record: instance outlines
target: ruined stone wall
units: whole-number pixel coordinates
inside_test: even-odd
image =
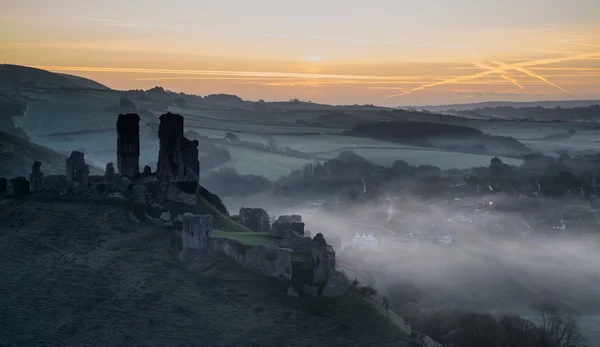
[[[163,181],[168,182],[179,177],[184,177],[183,141],[184,123],[183,116],[175,114],[168,113],[160,116],[160,123],[158,132],[159,142],[159,150],[157,167],[156,172],[158,178]]]
[[[44,184],[43,179],[44,181],[44,175],[42,171],[41,173],[41,162],[39,161],[34,161],[33,165],[32,166],[32,174],[31,172],[30,177],[29,181],[30,181],[31,192],[39,192],[43,191]]]
[[[315,284],[326,284],[329,280],[335,271],[335,252],[331,246],[326,243],[324,236],[319,232],[313,239],[311,253],[314,270],[314,274],[313,279]]]
[[[117,166],[120,174],[134,180],[139,174],[140,139],[139,136],[139,125],[140,117],[136,114],[119,114],[117,122]]]
[[[228,238],[209,238],[209,252],[215,252],[222,253],[233,259],[239,264],[253,271],[270,277],[279,278],[290,280],[292,275],[292,258],[293,250],[264,245],[250,246],[244,245],[240,242],[236,240]]]
[[[195,180],[197,182],[199,182],[200,167],[199,156],[199,152],[198,148],[199,144],[198,140],[189,140],[183,137],[184,174],[187,178]]]
[[[89,166],[85,162],[84,153],[77,151],[72,151],[70,157],[65,160],[66,164],[66,177],[67,181],[72,182],[76,182],[80,184],[87,184],[88,180],[89,170]]]
[[[264,209],[260,208],[241,208],[239,213],[240,223],[247,228],[253,231],[258,232],[270,232],[270,222],[268,213]]]

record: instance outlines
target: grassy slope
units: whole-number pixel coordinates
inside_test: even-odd
[[[65,157],[57,152],[12,135],[0,131],[0,176],[11,178],[17,176],[23,176],[27,177],[31,171],[32,163],[37,160],[42,162],[42,171],[45,175],[58,174],[65,174]],[[90,167],[90,174],[102,174],[103,171],[94,167]]]
[[[34,88],[83,88],[107,90],[109,88],[97,82],[81,77],[65,74],[54,73],[44,70],[23,66],[7,64],[0,64],[0,85],[4,86]]]
[[[369,302],[357,294],[331,300],[294,299],[286,296],[284,283],[250,273],[226,258],[208,258],[192,263],[181,263],[177,258],[179,241],[172,231],[151,227],[137,228],[128,224],[121,209],[109,206],[57,203],[49,204],[30,199],[25,201],[0,202],[0,272],[4,275],[0,285],[0,306],[3,313],[0,317],[0,342],[13,346],[180,346],[184,345],[221,346],[404,346],[409,337]]]
[[[230,238],[235,239],[247,245],[262,245],[269,244],[273,241],[266,232],[233,232],[217,231],[213,233],[213,237],[221,238]]]

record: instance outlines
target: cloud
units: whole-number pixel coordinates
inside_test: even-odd
[[[172,27],[159,26],[136,23],[130,23],[109,19],[81,17],[72,17],[76,19],[99,22],[107,26],[113,26],[166,31],[183,31],[201,34],[213,34],[239,36],[249,36],[271,38],[286,38],[302,40],[316,40],[325,41],[380,45],[400,46],[421,47],[430,47],[454,49],[481,48],[481,46],[477,46],[453,44],[417,43],[416,42],[396,41],[367,39],[338,37],[330,37],[314,35],[294,35],[282,33],[249,32],[243,31],[228,31],[208,29],[191,29]]]

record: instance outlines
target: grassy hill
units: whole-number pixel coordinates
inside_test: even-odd
[[[0,131],[0,177],[8,177],[23,176],[27,177],[31,171],[32,164],[35,160],[42,161],[42,171],[45,175],[58,174],[65,174],[65,156],[45,147],[37,145],[19,137]],[[95,174],[100,174],[104,171],[90,165],[90,173]]]
[[[10,346],[188,346],[409,346],[410,337],[399,325],[370,301],[354,291],[349,296],[333,299],[297,299],[286,296],[287,284],[248,272],[229,259],[217,256],[190,263],[183,263],[178,260],[180,241],[173,231],[151,226],[131,226],[120,207],[60,202],[42,202],[31,197],[20,201],[0,201],[0,271],[4,275],[0,285],[0,306],[3,313],[0,317],[0,342]]]
[[[5,64],[0,64],[0,86],[18,88],[49,88],[88,89],[109,90],[109,88],[97,82],[81,77],[65,74],[60,74],[54,73],[44,70],[24,66]]]

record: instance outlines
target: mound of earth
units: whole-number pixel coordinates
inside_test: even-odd
[[[17,176],[23,176],[27,177],[31,171],[31,168],[34,161],[40,161],[42,164],[42,171],[46,175],[58,174],[65,175],[65,161],[66,157],[48,148],[35,144],[20,137],[0,131],[0,177],[4,177],[11,178]],[[103,174],[104,171],[90,165],[90,174]]]
[[[0,270],[4,277],[0,284],[0,327],[0,341],[9,346],[176,346],[197,345],[218,347],[239,346],[409,346],[411,337],[369,300],[354,291],[348,296],[333,299],[297,298],[286,296],[287,283],[248,272],[229,259],[218,256],[206,257],[197,262],[183,263],[178,260],[180,240],[173,231],[151,226],[131,226],[122,209],[114,206],[39,201],[31,197],[20,201],[0,201]]]
[[[81,77],[65,74],[54,73],[44,70],[24,66],[5,64],[0,64],[0,86],[13,88],[34,89],[42,88],[43,89],[65,88],[74,89],[90,89],[109,90],[109,88],[97,82]]]

